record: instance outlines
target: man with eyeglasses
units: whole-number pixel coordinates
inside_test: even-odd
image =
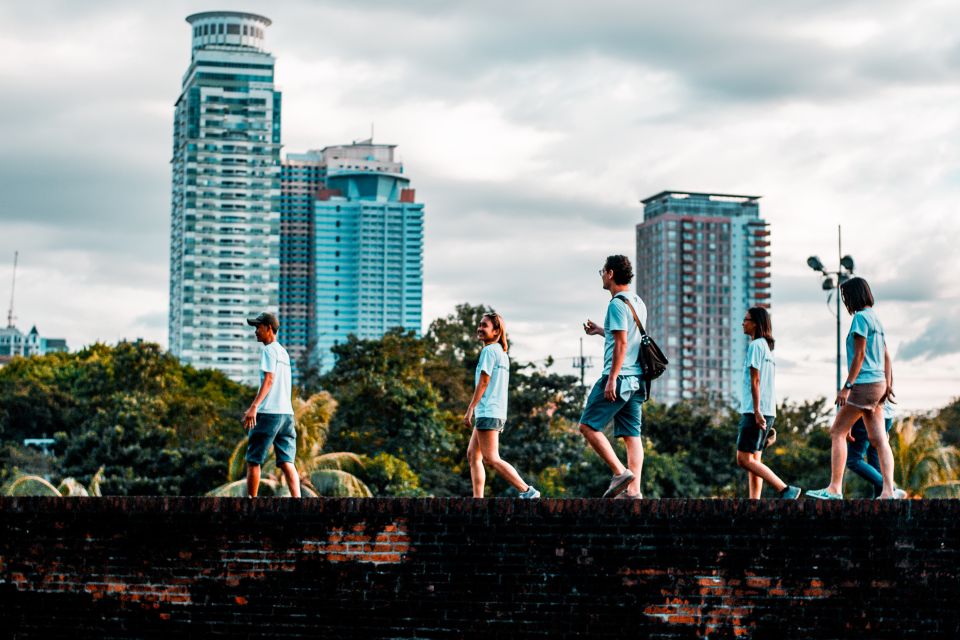
[[[599,271],[603,288],[611,294],[602,328],[589,319],[582,326],[588,335],[604,336],[604,368],[601,376],[592,389],[580,419],[579,429],[588,443],[612,471],[613,476],[603,498],[641,498],[640,481],[643,459],[643,449],[641,437],[641,408],[644,396],[638,360],[641,340],[637,319],[645,325],[647,316],[645,304],[629,287],[633,277],[632,265],[626,256],[614,255],[607,258],[603,268]],[[623,465],[602,430],[610,421],[614,420],[614,436],[622,438],[627,452],[627,466]]]

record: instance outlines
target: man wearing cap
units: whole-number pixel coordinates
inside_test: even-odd
[[[300,497],[300,480],[295,466],[296,436],[291,396],[291,362],[288,353],[275,339],[280,324],[273,314],[261,313],[255,318],[246,319],[248,324],[255,327],[257,340],[263,344],[260,361],[261,383],[256,397],[243,417],[243,427],[249,432],[246,457],[247,465],[247,488],[249,497],[256,497],[258,492],[261,466],[267,457],[270,446],[274,447],[277,465],[283,473],[293,497]]]

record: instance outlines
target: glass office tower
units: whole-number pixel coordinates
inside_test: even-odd
[[[335,364],[331,348],[352,334],[365,339],[376,339],[395,327],[421,332],[423,291],[424,204],[415,202],[415,193],[401,163],[394,159],[395,145],[374,144],[371,139],[300,154],[288,154],[283,167],[282,311],[292,326],[308,326],[306,334],[296,331],[299,340],[286,343],[291,352],[301,354],[312,344],[321,370],[328,370]],[[306,201],[312,193],[312,216],[306,216]]]
[[[194,14],[186,18],[192,29],[192,55],[176,105],[174,124],[169,329],[170,350],[185,363],[202,368],[217,368],[236,380],[257,385],[259,347],[244,319],[261,311],[277,312],[279,297],[280,93],[274,89],[274,57],[264,49],[264,34],[271,20],[259,15],[241,12],[219,11]]]
[[[670,363],[663,377],[654,382],[653,395],[656,400],[669,403],[688,398],[701,391],[717,393],[726,401],[739,400],[743,361],[748,340],[742,332],[741,321],[749,306],[770,306],[770,231],[759,213],[759,196],[750,196],[664,191],[644,200],[644,221],[636,226],[636,286],[648,309],[648,331],[662,348]]]

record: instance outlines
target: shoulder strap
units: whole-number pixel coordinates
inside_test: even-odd
[[[624,296],[617,295],[615,298],[619,299],[626,303],[630,309],[640,332],[641,336],[647,335],[645,330],[633,306],[628,299]]]

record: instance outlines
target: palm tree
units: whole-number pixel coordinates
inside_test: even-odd
[[[73,478],[64,478],[59,485],[55,486],[47,480],[39,476],[27,474],[17,474],[0,492],[5,496],[37,496],[60,497],[85,497],[92,496],[97,497],[101,496],[100,484],[103,478],[104,467],[100,467],[91,480],[87,488]]]
[[[894,454],[895,464],[894,476],[898,486],[905,490],[912,497],[956,497],[951,494],[955,491],[960,470],[960,453],[955,447],[943,445],[938,431],[930,427],[918,428],[913,416],[899,422],[891,434],[891,446]]]
[[[364,467],[359,455],[347,452],[322,453],[329,431],[330,422],[338,404],[328,392],[322,391],[304,400],[296,396],[293,401],[294,413],[297,424],[297,457],[295,463],[301,478],[301,489],[304,496],[357,497],[371,497],[373,492],[353,473]],[[208,496],[246,496],[246,467],[245,458],[247,443],[245,437],[236,445],[228,464],[228,482],[209,492]],[[261,484],[263,495],[284,496],[290,495],[283,476],[276,467],[275,459],[271,457],[261,467]]]

